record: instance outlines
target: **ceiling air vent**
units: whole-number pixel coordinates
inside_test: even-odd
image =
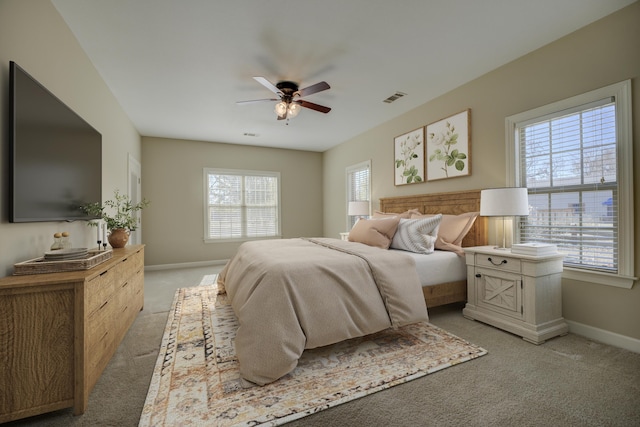
[[[401,92],[397,91],[395,94],[389,97],[382,102],[387,103],[391,103],[404,96],[408,94]]]

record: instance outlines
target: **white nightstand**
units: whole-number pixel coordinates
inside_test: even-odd
[[[346,241],[348,240],[349,232],[341,232],[340,235],[341,240],[345,240]]]
[[[464,248],[466,252],[468,301],[462,313],[465,317],[483,322],[521,336],[526,340],[535,344],[540,344],[551,338],[568,333],[568,326],[562,316],[561,283],[564,255],[558,254],[537,257],[514,254],[508,249],[503,251],[489,246]]]

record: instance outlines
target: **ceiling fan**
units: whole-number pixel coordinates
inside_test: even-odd
[[[281,81],[274,85],[270,81],[263,77],[252,77],[257,81],[270,90],[279,96],[279,98],[251,100],[249,101],[238,101],[237,104],[245,104],[269,101],[281,101],[276,104],[275,109],[278,121],[295,117],[303,107],[324,113],[328,113],[331,108],[300,99],[305,96],[329,89],[330,85],[323,81],[299,90],[298,83],[290,81]]]

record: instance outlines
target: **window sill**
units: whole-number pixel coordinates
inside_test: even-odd
[[[636,277],[590,271],[579,270],[565,267],[562,276],[564,279],[568,279],[616,287],[627,289],[631,289],[637,279]]]
[[[261,240],[278,239],[282,238],[281,234],[276,236],[252,237],[233,238],[217,239],[204,238],[204,244],[215,243],[241,243],[247,241]]]

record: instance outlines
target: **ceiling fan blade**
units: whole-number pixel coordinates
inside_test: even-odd
[[[265,78],[263,77],[253,77],[254,79],[273,92],[279,95],[283,94],[282,93],[278,88]]]
[[[309,95],[322,91],[326,90],[330,88],[329,84],[323,81],[310,86],[309,86],[298,91],[300,97],[308,96]]]
[[[323,113],[327,113],[331,111],[331,108],[303,100],[296,100],[295,102],[302,106],[303,107],[315,110]]]
[[[264,102],[273,101],[279,101],[279,99],[275,99],[261,99],[253,100],[241,101],[237,101],[236,104],[247,104]]]

